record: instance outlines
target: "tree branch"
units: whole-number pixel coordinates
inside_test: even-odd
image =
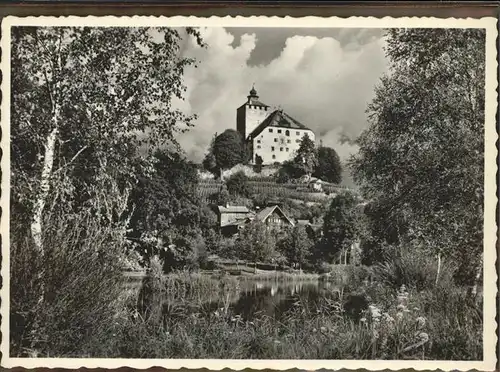
[[[85,146],[79,150],[71,159],[69,162],[62,166],[53,173],[54,175],[58,173],[62,170],[68,166],[72,163],[73,163],[76,158],[86,149],[89,147],[87,146]]]

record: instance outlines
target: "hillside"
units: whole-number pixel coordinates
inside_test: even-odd
[[[318,202],[324,200],[333,196],[341,190],[347,189],[347,187],[330,184],[322,184],[323,191],[316,191],[309,187],[308,184],[294,183],[287,183],[283,184],[277,183],[272,177],[263,177],[259,179],[255,178],[248,181],[252,195],[258,195],[262,198],[268,197],[271,198],[282,198],[298,200],[306,202]],[[197,191],[199,196],[207,203],[211,202],[210,197],[221,190],[224,184],[224,181],[209,179],[200,180]]]

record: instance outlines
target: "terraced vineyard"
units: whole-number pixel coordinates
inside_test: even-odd
[[[284,198],[295,199],[314,202],[324,199],[336,193],[345,188],[346,187],[330,184],[322,184],[323,191],[319,192],[310,188],[305,184],[289,183],[283,184],[277,183],[269,178],[263,178],[262,180],[258,179],[253,179],[249,181],[252,194],[265,196],[275,198]],[[198,187],[198,195],[206,202],[211,202],[210,197],[221,190],[224,184],[221,180],[201,180]]]

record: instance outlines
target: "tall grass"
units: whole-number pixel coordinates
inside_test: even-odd
[[[92,349],[96,340],[108,337],[107,330],[117,312],[117,301],[123,290],[123,280],[121,260],[123,249],[115,229],[111,226],[104,227],[89,211],[77,214],[52,219],[44,234],[44,254],[36,250],[30,239],[24,238],[16,226],[12,226],[11,246],[10,327],[10,351],[12,356],[60,356],[83,355],[87,349]]]
[[[259,316],[246,320],[221,304],[221,311],[205,311],[202,307],[196,306],[189,308],[187,304],[180,304],[176,314],[165,313],[161,321],[129,316],[120,319],[120,332],[116,341],[120,349],[114,349],[108,356],[147,358],[299,359],[417,359],[480,360],[482,356],[480,305],[472,303],[459,307],[465,297],[461,291],[448,291],[444,300],[452,306],[451,312],[439,299],[444,289],[433,288],[422,292],[401,290],[383,293],[383,302],[372,292],[372,306],[362,311],[362,318],[355,320],[345,314],[344,309],[346,298],[325,298],[315,306],[310,306],[305,298],[298,298],[291,308],[280,317]],[[101,350],[96,350],[96,355],[100,354]]]
[[[437,259],[415,249],[404,247],[399,248],[393,248],[387,256],[384,262],[375,265],[374,272],[378,279],[386,284],[398,289],[401,285],[421,290],[435,286],[436,281],[449,284],[453,279],[455,267],[452,262],[445,261],[441,265],[438,278],[438,264]]]

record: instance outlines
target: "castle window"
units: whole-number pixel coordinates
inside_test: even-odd
[[[271,151],[274,151],[275,149],[274,145],[272,148],[271,146]]]
[[[287,143],[291,143],[291,140],[289,139],[288,138]]]
[[[289,152],[289,148],[286,148],[286,152]]]
[[[297,130],[296,135],[300,135],[300,132],[298,131]]]
[[[296,139],[296,143],[299,143],[301,141],[298,139]]]
[[[260,149],[262,147],[259,145],[257,145],[257,149]]]
[[[283,148],[281,146],[280,151],[283,151]]]
[[[282,132],[281,129],[277,129],[279,130],[276,132],[281,133]]]
[[[273,129],[271,128],[269,128],[269,132],[272,133],[273,133]]]
[[[257,143],[259,143],[260,145],[261,141],[260,138],[259,140],[258,138]]]
[[[276,159],[276,155],[272,155],[272,158],[275,159]]]
[[[278,139],[276,138],[274,138],[274,142],[278,142]]]
[[[285,135],[288,136],[290,135],[290,131],[288,130],[286,130]]]

